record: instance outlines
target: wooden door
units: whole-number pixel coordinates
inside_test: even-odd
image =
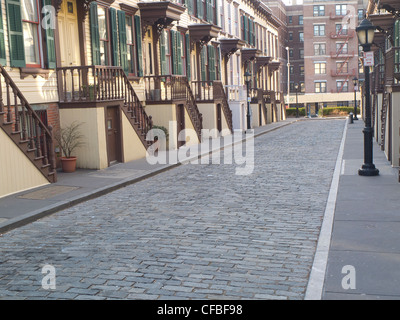
[[[107,143],[107,147],[108,161],[109,165],[110,165],[116,162],[121,161],[120,151],[121,139],[120,125],[119,112],[119,107],[107,107],[106,112],[106,121]]]
[[[217,129],[219,132],[219,134],[222,130],[222,113],[221,104],[217,104]]]
[[[177,118],[177,133],[179,137],[180,132],[185,129],[185,108],[183,104],[181,104],[176,106]],[[178,147],[178,148],[185,144],[185,141],[179,141],[179,138],[177,143]]]
[[[80,50],[79,41],[78,22],[76,0],[63,0],[58,16],[59,36],[60,40],[61,62],[61,67],[74,66],[79,66],[81,62],[80,59]]]

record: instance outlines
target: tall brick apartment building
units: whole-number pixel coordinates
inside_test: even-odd
[[[293,0],[281,10],[282,0],[264,0],[274,13],[279,15],[286,14],[286,40],[285,38],[286,58],[284,64],[289,73],[290,106],[294,106],[296,102],[296,90],[298,94],[298,101],[300,105],[308,106],[311,113],[316,113],[321,107],[334,106],[353,106],[354,96],[354,90],[353,79],[364,77],[360,73],[358,40],[355,30],[365,13],[362,0]],[[282,75],[282,79],[288,79],[286,70]],[[283,89],[287,98],[287,84]],[[357,93],[357,100],[361,95]],[[286,65],[289,58],[289,66]]]

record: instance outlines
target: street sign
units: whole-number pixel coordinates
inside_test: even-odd
[[[375,66],[374,65],[374,52],[370,51],[368,52],[364,52],[364,66],[369,67]]]

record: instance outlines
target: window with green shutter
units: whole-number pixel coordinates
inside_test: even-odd
[[[165,75],[170,74],[169,69],[169,63],[168,59],[169,55],[168,43],[169,39],[167,30],[163,30],[160,35],[159,39],[160,53],[160,57],[161,75]]]
[[[143,65],[142,54],[142,44],[141,27],[140,16],[136,15],[134,16],[135,32],[136,36],[137,64],[137,68],[138,76],[143,76],[143,70],[142,63]]]
[[[52,69],[56,68],[55,42],[54,34],[54,30],[50,24],[46,24],[45,31],[46,42],[47,64],[47,68]],[[45,10],[42,11],[43,15],[43,21],[48,21],[48,22],[52,21],[49,19],[54,19],[54,17],[50,16],[54,13],[51,0],[44,0],[44,2]],[[48,10],[46,8],[52,8]]]
[[[186,74],[188,81],[191,81],[191,71],[190,62],[191,58],[190,49],[190,41],[189,34],[187,34],[185,35],[186,53]]]
[[[112,65],[114,66],[118,66],[120,65],[119,60],[119,46],[117,20],[117,13],[116,9],[112,8],[109,9],[110,21],[111,41],[112,47],[111,45],[112,59]]]
[[[101,64],[100,59],[100,39],[98,21],[98,10],[97,3],[95,2],[91,2],[90,5],[90,25],[91,41],[92,63],[94,65],[99,65]]]
[[[209,80],[212,81],[216,80],[216,74],[215,55],[215,47],[211,45],[208,45],[208,57],[209,75]]]
[[[200,53],[200,65],[201,81],[205,81],[207,80],[206,67],[207,51],[207,47],[205,46],[203,46]]]
[[[196,0],[196,16],[201,19],[204,19],[204,4],[202,0]]]
[[[10,58],[10,63],[12,67],[25,67],[24,37],[23,34],[22,22],[21,11],[21,2],[18,0],[6,0],[7,15],[8,31],[9,44]]]
[[[125,72],[125,73],[129,73],[128,52],[127,27],[127,18],[124,11],[119,10],[117,11],[118,19],[119,44],[120,65]],[[131,44],[131,40],[128,42]]]
[[[183,50],[183,38],[181,33],[171,30],[171,34],[172,52],[173,70],[173,74],[178,75],[183,75],[183,65],[184,61]]]
[[[0,23],[0,64],[4,66],[5,64],[6,66],[6,51],[5,46],[4,29],[2,15],[2,9],[0,5],[0,18],[1,16]]]

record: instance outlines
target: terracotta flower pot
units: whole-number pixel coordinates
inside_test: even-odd
[[[63,172],[69,173],[74,172],[75,172],[76,168],[76,157],[69,157],[71,158],[62,157],[61,159],[61,163]]]

